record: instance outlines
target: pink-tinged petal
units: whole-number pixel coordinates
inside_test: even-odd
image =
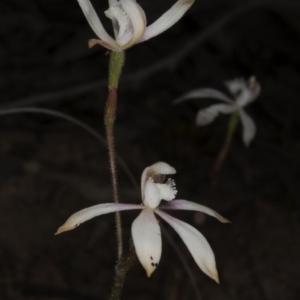
[[[116,203],[106,203],[104,204],[100,204],[90,207],[84,209],[77,212],[70,216],[64,224],[57,230],[56,235],[62,233],[62,232],[71,230],[77,227],[82,223],[91,219],[97,216],[99,216],[105,214],[119,211],[128,210],[142,209],[145,208],[141,205],[128,204]]]
[[[148,278],[154,272],[160,260],[161,256],[162,248],[161,233],[160,228],[152,210],[150,209],[144,209],[140,214],[134,221],[132,225],[132,236],[137,256],[142,265],[146,271]]]
[[[237,110],[237,109],[234,105],[224,104],[216,104],[201,110],[197,113],[196,120],[196,125],[199,126],[204,126],[209,124],[214,121],[214,120],[219,114],[220,113],[228,114],[233,112]]]
[[[195,261],[201,270],[210,277],[218,283],[219,283],[218,273],[216,268],[215,257],[213,252],[210,246],[204,236],[200,232],[190,225],[167,214],[159,210],[154,211],[171,226],[179,235],[189,250]]]
[[[107,44],[109,44],[111,49],[112,48],[116,50],[114,51],[121,51],[121,50],[118,46],[113,38],[107,33],[102,24],[90,1],[88,0],[78,0],[78,2],[89,24],[98,37],[102,40]]]
[[[144,197],[144,190],[146,182],[147,179],[155,174],[161,174],[168,175],[175,174],[176,172],[175,168],[164,162],[158,162],[144,169],[141,179],[141,185],[142,197]]]
[[[146,26],[146,19],[145,14],[143,10],[137,2],[132,0],[120,0],[121,5],[124,10],[127,14],[131,22],[133,31],[133,36],[131,40],[128,44],[125,45],[125,49],[135,44],[141,38],[144,33]]]
[[[244,144],[248,147],[250,143],[254,137],[256,133],[256,126],[253,120],[244,110],[240,110],[240,116],[243,127],[243,138]]]
[[[230,221],[219,214],[215,211],[205,206],[201,205],[200,204],[185,200],[174,200],[169,202],[165,203],[159,207],[159,209],[168,210],[186,210],[202,212],[207,214],[218,219],[220,222],[225,223],[230,223]]]
[[[217,90],[209,88],[204,88],[200,89],[197,89],[187,93],[177,99],[172,103],[177,104],[184,101],[189,99],[202,98],[211,98],[220,100],[230,104],[234,103],[234,101],[227,96],[221,92]]]
[[[146,29],[143,35],[139,41],[140,42],[142,42],[150,39],[156,36],[165,31],[171,27],[181,19],[182,17],[191,6],[194,2],[196,0],[178,0],[171,8],[158,19],[153,23],[149,26]]]

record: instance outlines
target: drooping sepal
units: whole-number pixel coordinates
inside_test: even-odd
[[[161,256],[162,248],[161,233],[159,225],[151,209],[144,209],[140,214],[134,221],[132,225],[132,236],[137,256],[139,260],[144,268],[149,278],[153,272],[154,272],[159,263]]]

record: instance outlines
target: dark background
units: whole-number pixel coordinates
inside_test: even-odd
[[[183,19],[168,31],[153,39],[128,50],[119,94],[120,98],[116,123],[116,149],[138,180],[145,167],[159,160],[166,161],[177,169],[176,180],[180,198],[197,202],[215,209],[234,222],[228,226],[198,213],[180,212],[174,214],[199,229],[207,238],[215,253],[221,284],[217,285],[200,271],[180,239],[170,227],[164,225],[163,248],[161,263],[151,278],[147,278],[140,264],[136,264],[127,276],[122,299],[155,299],[178,300],[188,299],[221,300],[300,300],[299,268],[300,264],[299,226],[300,108],[300,1],[197,0]],[[108,299],[112,283],[116,256],[114,218],[112,214],[95,218],[71,232],[54,237],[55,230],[75,211],[99,203],[112,201],[106,146],[73,123],[48,115],[23,113],[0,116],[0,299]],[[103,112],[105,102],[108,59],[107,51],[99,46],[88,50],[87,39],[95,37],[75,0],[0,0],[0,110],[31,106],[54,109],[76,117],[104,135]],[[197,110],[213,102],[209,100],[193,100],[174,106],[171,101],[189,90],[202,87],[215,87],[227,93],[222,81],[238,77],[247,78],[254,74],[262,85],[262,92],[257,101],[247,107],[247,111],[254,119],[258,127],[257,135],[248,149],[242,144],[240,124],[216,186],[211,187],[210,174],[217,154],[223,142],[229,117],[225,114],[207,127],[197,128],[194,122]],[[123,203],[140,203],[141,198],[123,170],[119,168],[120,197]],[[140,0],[150,24],[176,1]],[[125,240],[129,241],[131,224],[137,212],[122,212]],[[107,28],[111,29],[110,21],[101,13],[108,7],[107,0],[93,0],[94,4]],[[192,281],[177,254],[178,249],[193,273]],[[168,241],[168,237],[173,238],[173,246]]]

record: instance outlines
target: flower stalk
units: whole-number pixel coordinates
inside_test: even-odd
[[[105,123],[108,149],[110,169],[112,178],[113,198],[115,203],[119,203],[118,185],[117,178],[117,173],[115,153],[114,136],[114,124],[116,116],[118,97],[117,93],[119,80],[122,70],[124,64],[125,56],[124,52],[112,52],[110,55],[109,69],[108,90],[108,94],[106,104],[104,121]],[[116,224],[116,232],[118,248],[118,261],[120,261],[122,257],[123,247],[121,217],[119,212],[116,212],[115,216]]]
[[[117,269],[115,275],[114,282],[111,295],[109,300],[119,300],[121,295],[121,293],[124,283],[125,277],[127,273],[135,263],[137,258],[136,253],[131,239],[130,243],[130,247],[129,251],[125,257],[123,257],[116,267]]]
[[[221,149],[220,150],[213,168],[212,184],[216,184],[219,173],[222,167],[230,149],[233,137],[236,130],[239,119],[239,111],[235,111],[231,116],[229,121],[228,126],[226,137]]]

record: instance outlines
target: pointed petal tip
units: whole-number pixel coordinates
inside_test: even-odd
[[[149,279],[154,271],[153,269],[149,269],[147,270],[146,271],[147,276]]]
[[[138,258],[146,273],[149,278],[157,267],[159,263],[161,255],[162,247],[161,234],[160,227],[151,209],[144,209],[132,224],[132,236],[135,249]]]
[[[233,222],[223,217],[222,218],[221,220],[220,218],[220,222],[225,223],[231,223]]]
[[[213,274],[211,274],[211,278],[218,284],[220,284],[218,273],[217,272]]]
[[[53,235],[58,235],[68,230],[69,229],[62,228],[64,227],[59,227],[55,234]]]

